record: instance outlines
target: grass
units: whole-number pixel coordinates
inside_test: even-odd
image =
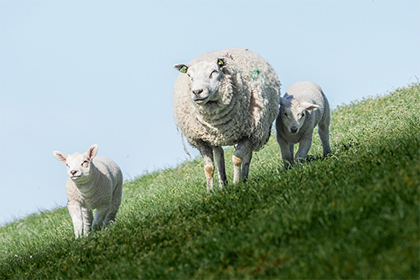
[[[336,108],[332,114],[331,143],[334,155],[323,160],[319,137],[315,137],[309,161],[284,172],[280,159],[280,151],[273,136],[265,148],[255,154],[251,165],[250,180],[245,184],[231,185],[207,195],[201,159],[185,162],[176,168],[155,172],[125,183],[123,203],[114,225],[103,231],[95,232],[86,238],[74,240],[70,218],[65,208],[35,214],[0,228],[0,279],[51,279],[74,278],[99,279],[110,278],[179,279],[202,278],[206,279],[295,278],[331,278],[418,279],[420,271],[420,207],[420,84],[414,84],[383,96],[365,99]],[[227,164],[228,176],[232,180],[232,164]],[[227,149],[225,157],[229,160],[233,150]]]

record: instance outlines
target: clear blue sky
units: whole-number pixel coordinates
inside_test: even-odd
[[[205,52],[232,47],[243,47],[259,53],[273,65],[282,83],[282,94],[294,81],[311,80],[321,85],[333,107],[372,95],[383,94],[416,81],[420,78],[420,1],[395,0],[307,1],[256,0],[252,1],[183,1],[37,1],[0,0],[0,224],[39,210],[49,209],[67,204],[64,186],[66,178],[65,166],[53,157],[52,151],[57,150],[68,153],[85,151],[94,143],[99,144],[99,155],[111,156],[121,167],[126,179],[132,179],[148,171],[174,166],[187,159],[173,121],[172,96],[173,84],[178,74],[172,66],[177,63],[186,63]]]

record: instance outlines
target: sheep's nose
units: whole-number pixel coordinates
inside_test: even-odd
[[[198,95],[202,93],[203,91],[203,89],[196,89],[198,90],[193,90],[193,94],[196,95]]]
[[[291,133],[293,133],[293,134],[297,132],[297,128],[293,127],[291,129]]]
[[[69,172],[73,175],[74,175],[78,172],[75,170],[73,170]]]

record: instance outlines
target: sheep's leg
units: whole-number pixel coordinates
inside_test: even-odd
[[[332,151],[330,147],[329,140],[329,131],[330,119],[328,115],[325,120],[321,123],[319,123],[318,128],[318,133],[322,144],[323,150],[323,155],[324,157],[328,155],[328,154],[332,154]]]
[[[290,168],[293,161],[294,144],[292,143],[287,142],[285,139],[278,135],[277,136],[277,141],[281,149],[281,151],[284,167],[285,169],[289,169]]]
[[[92,210],[82,207],[81,206],[81,210],[83,222],[83,233],[86,237],[88,235],[91,230],[92,225],[93,215]]]
[[[330,108],[328,100],[324,95],[324,110],[323,115],[318,125],[318,132],[323,148],[323,153],[324,157],[328,155],[328,154],[332,154],[332,151],[330,147],[329,138],[330,130],[329,132],[331,116],[330,115]]]
[[[100,230],[102,229],[104,220],[109,210],[109,206],[108,205],[105,207],[101,207],[97,208],[94,221],[93,222],[92,228],[95,230]]]
[[[222,188],[228,184],[227,180],[225,168],[224,152],[222,147],[213,147],[213,151],[214,153],[217,166],[218,176],[219,187]]]
[[[247,177],[249,169],[249,166],[252,155],[252,150],[248,147],[249,145],[249,140],[245,140],[238,143],[238,144],[235,151],[233,156],[232,159],[234,167],[234,177],[233,182],[234,184],[238,183],[246,178],[244,178],[244,173],[246,173],[246,177]],[[245,172],[242,172],[241,170],[243,166],[241,165],[245,162],[247,164]]]
[[[116,214],[118,210],[121,203],[122,195],[122,188],[123,184],[122,180],[121,180],[114,189],[112,198],[110,210],[106,216],[105,221],[105,226],[109,225],[110,223],[112,224],[115,220]]]
[[[213,156],[213,150],[211,146],[207,145],[204,145],[199,148],[201,154],[203,158],[204,166],[204,170],[206,178],[207,184],[207,191],[210,192],[213,188],[214,183],[213,182],[214,167]]]
[[[232,158],[233,163],[234,167],[234,174],[233,183],[235,184],[239,183],[241,174],[241,170],[242,160],[241,158],[236,156],[237,155],[233,155]]]
[[[287,167],[288,169],[292,167],[291,166],[294,162],[294,143],[290,143],[292,142],[288,143],[288,146],[290,157],[289,161],[286,163],[288,163],[288,167]]]
[[[81,207],[79,203],[74,201],[69,201],[68,204],[68,209],[73,225],[75,237],[78,238],[83,235],[83,219],[82,214]]]
[[[312,133],[310,133],[310,137],[305,138],[305,136],[299,143],[299,147],[297,152],[295,156],[295,160],[298,162],[299,162],[306,158],[307,155],[311,147],[312,141]]]
[[[241,179],[244,181],[247,181],[249,172],[250,164],[252,157],[252,151],[249,151],[244,157],[243,161],[242,170],[242,175]]]

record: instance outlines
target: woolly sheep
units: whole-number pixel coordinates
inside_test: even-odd
[[[323,147],[323,155],[326,156],[332,152],[330,148],[329,141],[330,111],[329,103],[320,86],[310,81],[294,83],[287,91],[283,97],[280,97],[280,111],[276,122],[277,140],[280,147],[285,169],[289,168],[293,161],[294,144],[299,143],[299,148],[294,158],[298,161],[306,157],[311,146],[314,127],[318,125],[318,131]]]
[[[56,151],[52,152],[59,161],[66,163],[68,178],[66,184],[66,190],[68,202],[68,210],[72,219],[76,238],[88,235],[91,229],[98,230],[102,228],[104,223],[106,227],[109,223],[113,223],[121,202],[123,179],[122,173],[118,165],[110,159],[105,157],[96,157],[99,147],[95,144],[90,147],[86,153],[77,153],[70,155]],[[92,209],[96,209],[96,213],[94,221],[93,219]]]
[[[213,179],[214,169],[213,152],[216,160],[220,188],[227,184],[225,169],[224,152],[221,146],[237,145],[233,156],[234,172],[234,183],[247,179],[253,151],[261,149],[269,139],[272,125],[278,113],[280,85],[277,75],[269,63],[257,54],[245,49],[234,48],[210,52],[195,59],[188,64],[178,64],[173,66],[181,73],[175,82],[173,98],[175,123],[190,144],[198,149],[203,157],[208,192],[213,189]]]

